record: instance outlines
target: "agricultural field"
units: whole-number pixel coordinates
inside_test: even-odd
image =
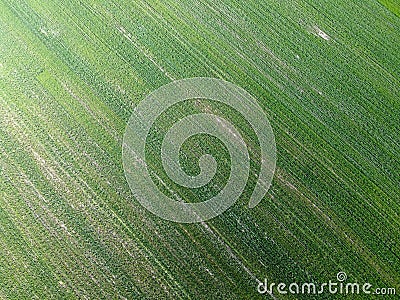
[[[342,0],[156,1],[0,0],[0,299],[360,299],[398,299],[400,288],[400,5],[399,0]],[[235,109],[208,99],[190,99],[174,106],[157,119],[146,140],[146,163],[153,180],[166,195],[177,195],[186,202],[200,202],[217,195],[228,181],[231,162],[226,146],[212,135],[203,134],[191,137],[183,144],[179,157],[184,171],[194,176],[200,172],[198,161],[203,154],[211,154],[218,163],[218,170],[210,182],[200,188],[190,189],[173,182],[164,169],[160,155],[163,138],[174,123],[191,114],[207,112],[223,117],[235,124],[250,151],[250,176],[243,192],[236,203],[216,218],[192,224],[167,221],[150,212],[135,198],[125,177],[122,153],[125,129],[135,108],[152,91],[176,80],[193,77],[219,78],[241,87],[255,98],[272,127],[276,144],[276,167],[271,186],[259,205],[250,209],[248,204],[261,167],[259,141],[249,122]],[[285,293],[260,293],[258,289],[264,282],[293,283],[337,281],[338,273],[346,273],[346,282],[369,283],[375,288],[395,288],[397,295],[323,293],[316,295]]]

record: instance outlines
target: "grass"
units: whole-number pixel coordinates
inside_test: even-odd
[[[381,3],[397,16],[400,16],[400,6],[397,1],[391,0],[380,0],[379,2]]]
[[[346,271],[350,281],[369,282],[375,287],[400,287],[399,125],[400,19],[395,1],[342,1],[222,1],[217,4],[211,1],[119,1],[109,2],[65,0],[62,5],[55,1],[12,1],[2,0],[0,13],[0,298],[11,299],[87,298],[172,299],[257,299],[257,284],[266,277],[271,282],[324,282],[335,279],[338,271]],[[250,211],[247,207],[251,182],[240,200],[224,214],[203,224],[178,224],[164,221],[146,211],[133,197],[124,177],[121,158],[122,139],[126,124],[135,105],[154,89],[174,80],[196,76],[215,77],[230,81],[244,88],[259,101],[274,129],[278,153],[277,171],[271,188],[260,205]],[[183,155],[188,157],[187,172],[196,172],[189,163],[201,154],[190,152],[191,147],[199,143],[222,160],[225,148],[206,137],[188,142]],[[232,118],[247,135],[248,143],[256,149],[257,144],[242,119],[227,108],[204,102],[213,112]],[[160,120],[160,129],[152,136],[157,139],[170,122],[191,111],[205,109],[189,103],[177,112],[171,112]],[[193,192],[182,189],[180,193],[190,202],[217,191],[202,188]],[[157,158],[149,156],[154,170],[167,181]],[[223,186],[226,165],[212,183]],[[159,144],[148,144],[150,153],[158,154]],[[257,171],[257,149],[252,158],[252,170]],[[293,295],[274,295],[280,299],[296,299]],[[318,29],[330,37],[325,39],[318,35]],[[320,299],[331,299],[332,295],[321,295]]]

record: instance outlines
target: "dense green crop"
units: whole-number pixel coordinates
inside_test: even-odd
[[[266,277],[271,282],[328,282],[340,271],[346,272],[350,282],[370,282],[375,287],[396,287],[400,293],[400,139],[400,30],[399,6],[395,1],[357,0],[234,1],[76,1],[2,0],[0,6],[0,299],[88,298],[93,299],[258,299],[257,287]],[[132,194],[124,175],[121,154],[124,130],[133,109],[151,91],[173,80],[197,76],[221,78],[242,87],[256,98],[272,125],[276,138],[278,161],[273,184],[260,205],[250,210],[247,206],[255,178],[250,181],[239,201],[221,216],[200,224],[179,224],[162,220],[142,207]],[[251,169],[255,174],[259,168],[259,146],[248,124],[234,111],[211,102],[192,100],[162,117],[154,127],[147,146],[150,169],[187,201],[200,201],[217,193],[225,184],[230,162],[225,147],[208,136],[188,140],[182,151],[182,165],[189,174],[199,172],[194,161],[204,153],[215,154],[221,168],[209,186],[192,191],[176,186],[165,177],[158,155],[162,136],[173,121],[189,113],[207,111],[229,117],[245,135],[252,159]],[[307,296],[275,295],[279,299],[311,298]],[[333,295],[323,294],[320,299],[331,299]]]

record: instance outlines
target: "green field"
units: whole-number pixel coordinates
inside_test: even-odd
[[[356,0],[142,1],[40,1],[0,0],[0,299],[273,299],[257,292],[257,286],[267,278],[269,282],[326,282],[336,279],[337,272],[346,272],[349,282],[370,283],[375,287],[394,287],[400,293],[400,7],[399,1]],[[190,77],[215,77],[231,82],[243,88],[256,98],[273,127],[277,149],[277,167],[271,188],[258,207],[249,210],[248,203],[255,180],[250,180],[241,198],[225,213],[209,221],[193,224],[182,224],[166,221],[150,213],[135,199],[125,178],[121,155],[124,130],[134,107],[155,89],[174,80]],[[220,170],[209,185],[192,191],[174,184],[164,173],[159,155],[162,137],[171,125],[187,114],[207,111],[227,117],[237,124],[252,152],[251,170],[256,173],[260,166],[258,144],[250,127],[237,112],[210,101],[193,99],[168,112],[155,125],[147,143],[148,165],[159,178],[188,202],[202,201],[218,192],[225,183],[229,167],[229,157],[223,144],[208,135],[189,140],[182,150],[182,166],[190,175],[199,172],[196,161],[204,153],[212,153],[219,162]],[[289,295],[273,294],[276,299],[398,299],[393,295]]]

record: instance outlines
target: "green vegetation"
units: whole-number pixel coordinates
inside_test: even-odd
[[[396,287],[400,293],[400,47],[400,17],[397,1],[357,0],[235,1],[78,1],[0,0],[0,299],[77,299],[247,299],[268,298],[257,293],[258,282],[268,278],[269,282],[329,282],[340,270],[347,273],[349,282],[369,282],[375,287]],[[221,216],[201,224],[178,224],[160,219],[143,208],[131,193],[123,172],[121,153],[124,130],[133,108],[151,91],[173,80],[196,76],[221,78],[242,87],[256,98],[268,117],[276,137],[278,161],[274,181],[265,199],[251,211],[247,206],[255,180],[251,179],[241,199]],[[204,153],[215,154],[221,168],[211,183],[203,188],[192,191],[181,189],[166,178],[158,156],[162,135],[171,123],[187,113],[206,110],[229,117],[246,136],[249,147],[253,149],[251,170],[256,173],[259,168],[257,142],[248,124],[235,112],[211,102],[193,100],[161,117],[148,139],[149,164],[158,175],[188,201],[200,201],[218,192],[225,183],[229,162],[225,147],[208,136],[188,140],[182,151],[182,164],[189,174],[199,172],[193,162]],[[312,298],[289,295],[274,295],[279,299]],[[325,294],[317,298],[332,299],[333,295]]]
[[[398,1],[394,0],[379,0],[379,2],[383,4],[385,6],[392,12],[398,16],[400,16],[400,3]]]

